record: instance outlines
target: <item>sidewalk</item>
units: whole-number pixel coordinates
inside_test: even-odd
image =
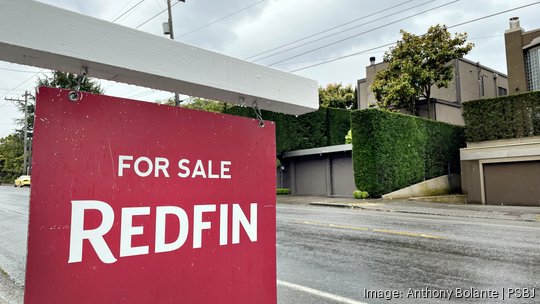
[[[540,207],[503,206],[441,203],[433,202],[423,202],[403,200],[388,200],[376,199],[360,200],[349,198],[314,196],[277,195],[277,204],[296,204],[305,205],[326,206],[348,208],[356,208],[365,210],[391,212],[448,216],[472,218],[502,219],[507,220],[516,220],[540,222]]]

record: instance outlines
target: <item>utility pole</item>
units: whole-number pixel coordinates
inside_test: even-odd
[[[25,91],[24,98],[24,100],[17,99],[5,98],[6,101],[19,102],[24,102],[24,116],[25,114],[24,123],[24,127],[23,152],[23,166],[25,174],[28,175],[28,167],[27,163],[28,153],[28,142],[27,138],[28,130],[28,97],[32,95],[27,91]]]
[[[174,40],[174,34],[172,18],[171,1],[172,0],[167,0],[168,14],[168,20],[167,27],[164,26],[165,35],[166,34],[169,34],[170,38],[170,39]],[[179,97],[179,95],[176,91],[175,94],[175,106],[179,106],[180,102]],[[185,2],[185,0],[184,0],[180,0],[178,1]]]
[[[28,147],[27,133],[28,135],[28,105],[27,107],[28,101],[28,96],[30,95],[27,90],[26,92],[25,90],[24,99],[24,112],[25,116],[24,123],[24,144],[23,161],[23,165],[25,172],[26,175],[28,175],[27,156],[28,150],[27,145]]]

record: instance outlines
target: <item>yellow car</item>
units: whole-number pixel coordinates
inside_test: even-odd
[[[31,181],[31,177],[28,175],[22,175],[16,179],[15,182],[14,186],[17,187],[21,187],[26,186],[30,187]]]

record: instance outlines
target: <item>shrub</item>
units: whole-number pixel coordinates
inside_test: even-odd
[[[353,197],[356,199],[365,199],[369,197],[369,193],[366,191],[355,190],[353,193]]]
[[[349,130],[345,137],[345,143],[348,144],[352,144],[352,132],[349,128]]]
[[[290,189],[288,188],[277,188],[276,190],[276,194],[279,195],[286,195],[290,194]]]
[[[376,198],[384,194],[431,178],[446,174],[459,172],[459,148],[464,146],[463,128],[417,117],[373,109],[360,110],[351,113],[351,120],[353,151],[353,164],[356,187],[367,191]]]

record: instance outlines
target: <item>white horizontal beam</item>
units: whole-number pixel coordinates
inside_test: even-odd
[[[250,106],[256,100],[259,108],[273,111],[298,115],[316,110],[318,106],[318,91],[316,81],[272,69],[122,26],[34,1],[28,0],[0,0],[0,60],[79,74],[82,66],[89,67],[89,76],[194,96],[238,104],[245,100],[245,105]]]

